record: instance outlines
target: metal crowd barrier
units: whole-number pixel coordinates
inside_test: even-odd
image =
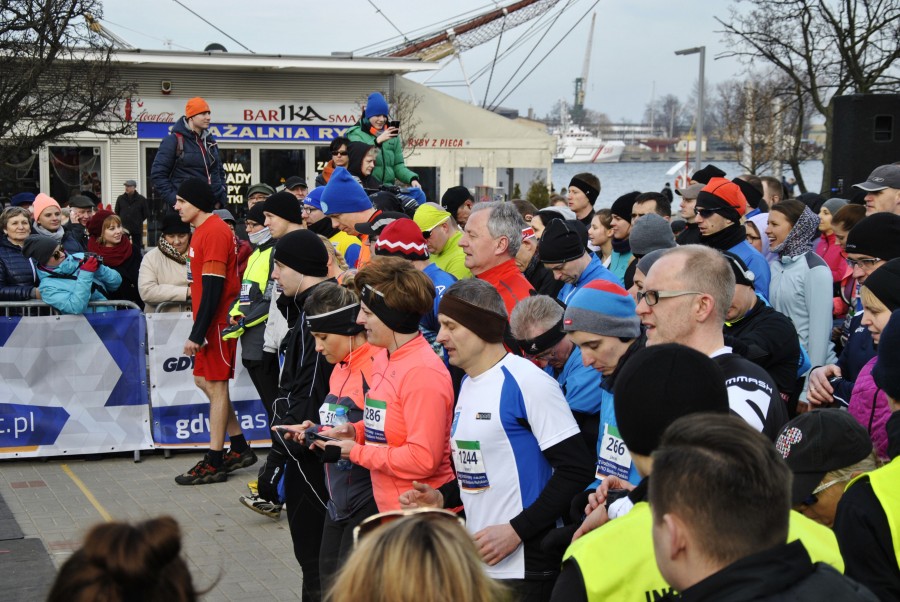
[[[16,316],[29,317],[53,315],[57,316],[70,314],[63,314],[48,304],[40,300],[32,300],[28,301],[18,301],[0,302],[0,306],[4,311],[6,317]],[[135,309],[140,310],[139,306],[131,301],[121,300],[108,300],[104,301],[89,301],[88,307],[97,307],[110,306],[119,309]],[[26,309],[21,314],[17,313],[11,313],[10,310],[15,308]]]

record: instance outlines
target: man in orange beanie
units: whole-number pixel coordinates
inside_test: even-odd
[[[172,208],[175,204],[177,189],[182,182],[191,178],[203,179],[211,186],[217,208],[225,207],[227,200],[224,168],[219,156],[217,142],[209,131],[211,120],[211,111],[207,102],[201,97],[195,97],[187,101],[185,108],[185,115],[174,124],[171,132],[161,143],[151,169],[151,179],[156,191]]]

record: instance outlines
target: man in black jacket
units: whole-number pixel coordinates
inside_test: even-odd
[[[555,279],[553,273],[543,265],[537,252],[539,241],[532,226],[528,226],[522,230],[522,243],[515,258],[516,265],[535,290],[535,294],[545,295],[555,299],[564,282]]]
[[[272,276],[284,290],[276,305],[286,319],[289,329],[281,348],[284,359],[279,385],[282,397],[277,402],[275,424],[300,424],[306,420],[318,421],[318,409],[328,392],[328,382],[333,367],[315,351],[315,341],[306,324],[304,303],[314,288],[327,280],[329,255],[321,239],[309,230],[295,230],[279,239],[273,252],[274,264]],[[327,492],[321,463],[312,452],[296,443],[279,438],[288,456],[284,476],[285,500],[295,555],[303,570],[303,600],[319,600],[320,588],[318,559],[326,511]],[[261,476],[259,482],[260,495],[269,500],[267,488],[269,479]]]
[[[789,525],[791,493],[791,475],[779,452],[768,441],[735,417],[702,414],[678,419],[666,431],[660,447],[653,455],[653,476],[648,489],[653,521],[654,550],[660,573],[680,594],[669,593],[664,600],[738,602],[754,600],[810,600],[875,601],[875,596],[861,585],[845,577],[825,563],[813,563],[801,541],[786,543]]]
[[[754,275],[737,255],[726,252],[725,256],[731,267],[736,279],[734,298],[726,314],[724,327],[725,341],[738,354],[764,368],[774,380],[790,414],[793,414],[800,391],[798,372],[801,351],[796,330],[790,319],[766,304],[753,288]]]
[[[652,265],[644,281],[644,290],[638,293],[637,313],[646,329],[648,346],[663,343],[680,343],[704,353],[715,360],[722,369],[732,411],[774,441],[787,418],[787,409],[771,376],[759,366],[736,354],[725,344],[723,326],[726,312],[734,296],[735,278],[727,262],[719,252],[701,245],[686,245],[668,251]]]
[[[124,227],[129,233],[133,243],[139,248],[143,248],[143,224],[150,214],[147,199],[136,191],[136,180],[128,180],[124,182],[125,192],[117,198],[114,208],[116,213],[120,216]]]

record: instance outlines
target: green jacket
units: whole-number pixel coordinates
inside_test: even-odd
[[[380,146],[375,143],[376,137],[369,132],[371,126],[368,120],[364,118],[348,130],[345,136],[350,140],[377,146],[380,150],[377,157],[375,168],[372,175],[386,185],[394,185],[396,179],[406,184],[410,184],[413,179],[418,179],[418,175],[405,165],[402,146],[399,137],[390,139]]]

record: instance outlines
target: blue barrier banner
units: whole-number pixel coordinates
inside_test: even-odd
[[[193,324],[191,312],[146,314],[149,351],[150,396],[153,408],[153,439],[158,447],[207,447],[209,443],[209,401],[196,386],[193,379],[193,358],[182,355],[183,348]],[[234,379],[229,382],[229,393],[240,425],[247,440],[255,446],[269,446],[271,441],[267,415],[249,376],[240,360],[241,349],[239,344]]]
[[[72,316],[16,317],[0,320],[0,458],[27,457],[132,451],[152,448],[146,378],[145,333],[144,317],[138,309]]]

